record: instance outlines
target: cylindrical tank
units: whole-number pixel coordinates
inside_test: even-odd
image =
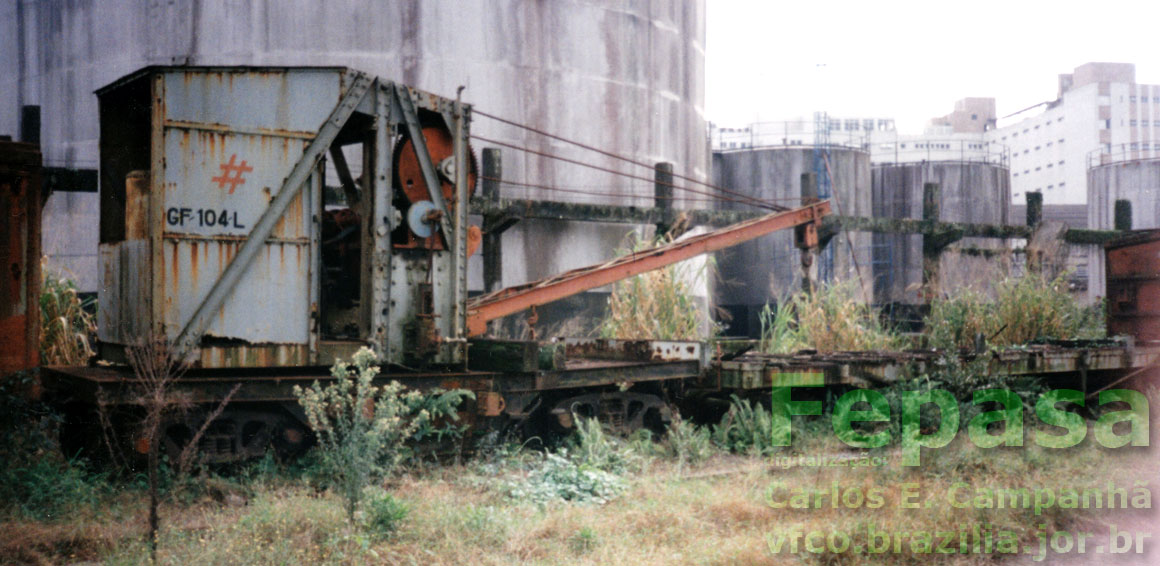
[[[1095,230],[1115,230],[1115,204],[1117,200],[1125,200],[1131,204],[1131,229],[1136,230],[1160,228],[1160,159],[1122,161],[1093,167],[1088,170],[1088,227]],[[1104,254],[1097,248],[1097,252],[1089,254],[1089,297],[1094,298],[1109,296],[1109,290],[1104,279],[1106,269]]]
[[[704,103],[704,1],[624,3],[607,0],[592,2],[402,0],[384,3],[371,0],[255,0],[248,2],[209,0],[73,2],[50,0],[18,3],[0,15],[21,49],[0,51],[0,105],[0,131],[16,131],[20,105],[42,105],[44,151],[49,165],[95,169],[97,161],[97,88],[146,65],[344,65],[452,98],[464,85],[463,100],[488,113],[649,164],[672,161],[678,174],[705,179],[708,163]],[[527,220],[504,233],[503,285],[518,284],[566,269],[607,260],[629,227]],[[646,180],[634,180],[503,147],[504,179],[520,183],[592,193],[635,196],[597,196],[516,185],[501,186],[502,197],[650,205],[654,187]],[[652,171],[476,115],[471,131],[475,135],[651,179]],[[77,249],[48,249],[50,256],[96,255],[95,236],[92,242],[57,242]],[[483,287],[478,258],[471,271],[471,288]],[[475,140],[476,153],[490,142]]]
[[[758,314],[767,303],[775,302],[800,289],[802,276],[800,251],[795,247],[793,232],[786,229],[720,252],[717,257],[718,281],[715,291],[718,306],[728,312],[731,318],[729,335],[759,336]],[[743,194],[786,206],[795,206],[800,203],[802,174],[814,172],[814,149],[808,146],[784,147],[723,151],[713,153],[713,177],[716,185]],[[871,216],[870,161],[868,152],[844,147],[832,147],[829,151],[829,167],[835,215]],[[827,246],[833,250],[833,276],[836,281],[860,281],[861,299],[869,300],[871,296],[870,249],[871,238],[869,233],[843,232],[834,237]],[[755,210],[752,206],[735,202],[724,202],[719,207],[728,210]]]
[[[1007,168],[992,164],[966,162],[922,162],[917,163],[874,165],[873,170],[873,217],[922,219],[924,185],[931,183],[939,185],[940,221],[1001,225],[1007,223],[1010,188]],[[874,301],[879,304],[920,304],[925,301],[920,295],[923,278],[922,235],[873,234]],[[999,239],[965,238],[942,252],[939,268],[939,292],[946,293],[969,286],[985,291],[1007,264],[1002,255],[989,257],[956,252],[963,247],[990,249],[1000,253],[1005,245]]]

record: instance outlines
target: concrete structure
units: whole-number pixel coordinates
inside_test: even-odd
[[[990,163],[1002,166],[1007,160],[1006,148],[1002,144],[990,142],[984,134],[994,128],[996,121],[994,98],[966,98],[956,102],[954,111],[945,116],[932,118],[922,134],[900,134],[896,131],[874,132],[870,140],[871,159],[874,164],[893,164],[949,161]]]
[[[984,133],[995,127],[995,102],[993,98],[967,98],[956,102],[954,111],[945,116],[933,118],[922,134],[902,134],[897,131],[893,118],[838,118],[824,115],[783,121],[756,122],[743,127],[709,127],[713,151],[727,151],[740,149],[812,145],[818,140],[819,126],[825,124],[831,146],[854,148],[869,151],[872,163],[914,163],[926,161],[966,161],[1002,164],[1006,158],[1005,146],[985,140]]]
[[[1092,229],[1109,230],[1115,228],[1115,204],[1117,200],[1126,200],[1131,203],[1131,229],[1135,230],[1160,228],[1160,159],[1138,159],[1095,166],[1090,169],[1088,175],[1088,224]],[[1106,297],[1106,285],[1103,277],[1105,262],[1102,253],[1091,254],[1091,272],[1100,276],[1093,277],[1089,289],[1089,297]]]
[[[872,171],[873,217],[922,219],[923,187],[926,183],[938,183],[940,191],[940,221],[988,224],[1004,224],[1008,222],[1008,204],[1010,200],[1007,170],[994,164],[955,162],[929,162],[897,165],[875,165]],[[873,272],[874,302],[881,304],[920,304],[925,302],[920,293],[923,280],[923,252],[922,235],[873,234]],[[987,248],[999,251],[1005,246],[1002,240],[975,238],[965,238],[942,253],[939,269],[940,293],[967,286],[973,286],[983,291],[1006,268],[1002,258],[971,256],[955,251],[964,247]]]
[[[800,251],[795,247],[792,231],[782,231],[717,253],[718,284],[714,290],[717,305],[731,314],[729,335],[757,335],[760,329],[757,317],[763,306],[801,289]],[[813,148],[806,146],[715,152],[713,156],[713,176],[715,184],[752,196],[788,206],[800,202],[802,173],[813,172]],[[836,214],[871,216],[870,159],[866,151],[844,148],[831,148],[829,157]],[[834,250],[833,271],[836,281],[861,280],[862,300],[870,300],[872,295],[870,267],[871,235],[867,233],[839,233],[828,244]],[[751,209],[747,204],[723,203],[722,209]]]
[[[344,65],[452,98],[463,84],[463,98],[478,109],[647,163],[672,161],[678,174],[705,179],[709,162],[704,119],[704,1],[625,5],[615,2],[564,3],[515,0],[461,2],[408,0],[384,4],[370,0],[229,2],[225,0],[178,0],[164,3],[117,0],[90,2],[0,0],[0,134],[18,135],[22,107],[36,105],[42,110],[41,139],[46,165],[72,169],[97,168],[97,88],[146,65]],[[504,233],[503,283],[514,284],[606,259],[624,236],[623,227],[528,221]],[[638,196],[592,196],[511,185],[502,186],[503,196],[641,205],[652,200],[653,183],[611,175],[504,148],[504,179],[542,186]],[[44,246],[53,266],[72,270],[86,292],[96,290],[96,193],[55,193],[46,205]],[[471,133],[652,179],[652,172],[480,117]],[[471,289],[482,288],[479,260],[472,262]]]
[[[713,151],[773,147],[811,145],[815,143],[820,125],[825,124],[832,145],[836,146],[866,149],[872,135],[882,132],[893,132],[895,128],[894,120],[889,118],[851,118],[831,117],[824,114],[813,118],[802,117],[790,120],[756,122],[743,127],[720,127],[710,124],[711,143]]]
[[[988,141],[1007,145],[1011,151],[1011,176],[1012,198],[1020,203],[1027,191],[1042,191],[1046,204],[1083,204],[1089,197],[1087,169],[1091,166],[1123,159],[1136,159],[1160,156],[1160,85],[1140,85],[1135,83],[1135,65],[1122,63],[1087,63],[1075,69],[1074,73],[1059,75],[1059,89],[1055,99],[1025,110],[1015,121],[987,133]]]

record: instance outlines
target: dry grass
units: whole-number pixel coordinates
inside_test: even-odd
[[[693,287],[704,281],[712,264],[707,263],[699,270],[690,267],[691,263],[678,263],[615,283],[608,301],[609,312],[599,329],[600,336],[606,338],[674,340],[695,340],[707,338],[715,330],[706,309],[693,293]],[[634,240],[628,249],[617,251],[619,256],[669,243],[667,238],[652,242]]]
[[[799,292],[787,298],[776,308],[766,307],[760,315],[762,329],[761,350],[770,353],[789,353],[803,349],[815,349],[821,351],[841,351],[895,349],[904,346],[904,340],[881,322],[879,312],[871,306],[856,299],[857,288],[852,281],[820,286],[814,293]]]
[[[1102,338],[1104,324],[1101,305],[1089,307],[1079,304],[1068,291],[1067,272],[1052,279],[1036,273],[1028,273],[1021,277],[1007,277],[995,285],[995,299],[991,299],[982,293],[969,289],[959,291],[952,297],[935,298],[931,305],[931,313],[926,320],[926,331],[932,346],[946,348],[969,348],[973,346],[976,334],[981,334],[994,346],[1022,345],[1036,339],[1047,338],[1066,340]]]
[[[84,365],[94,353],[90,343],[90,336],[96,332],[95,317],[85,309],[90,306],[79,298],[75,285],[71,280],[48,273],[42,269],[44,276],[40,298],[41,318],[41,362],[46,365]]]
[[[631,479],[628,493],[602,506],[561,503],[543,506],[514,502],[497,486],[499,479],[469,467],[445,467],[393,482],[389,488],[412,509],[397,533],[377,539],[347,525],[340,499],[295,484],[263,484],[245,507],[224,507],[207,502],[164,508],[168,520],[162,532],[159,559],[162,564],[476,564],[611,565],[692,564],[925,564],[931,557],[904,552],[870,556],[854,554],[770,554],[767,535],[811,530],[861,532],[869,525],[894,531],[956,530],[963,524],[982,520],[1017,533],[1021,544],[1032,542],[1039,522],[1059,530],[1081,520],[1092,521],[1090,512],[1052,510],[1037,518],[1030,510],[948,510],[944,494],[956,480],[987,487],[1047,486],[1104,486],[1111,475],[1130,487],[1128,475],[1139,468],[1140,453],[1105,452],[1087,445],[1060,454],[1032,447],[1016,450],[980,450],[965,442],[925,453],[923,467],[900,468],[896,454],[884,452],[893,461],[884,467],[779,468],[762,459],[721,454],[686,474],[673,462],[661,459]],[[110,564],[143,564],[148,560],[143,540],[144,520],[121,522],[87,517],[64,524],[0,523],[1,552],[13,563],[54,563],[77,559],[100,559]],[[833,481],[842,488],[886,488],[886,505],[879,509],[774,509],[765,503],[772,483],[827,490]],[[914,482],[935,505],[910,511],[898,507],[901,482]],[[994,564],[993,555],[942,556],[941,564]],[[851,456],[827,441],[821,453]],[[142,515],[126,509],[125,518]],[[510,468],[501,474],[519,474]]]

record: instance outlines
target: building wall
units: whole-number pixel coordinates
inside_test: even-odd
[[[1042,191],[1046,204],[1083,204],[1087,198],[1087,170],[1089,166],[1125,159],[1160,157],[1160,86],[1135,84],[1134,66],[1127,64],[1089,63],[1076,69],[1075,74],[1060,76],[1060,98],[1015,122],[996,129],[988,134],[988,140],[1010,146],[1012,198],[1019,202],[1028,191]]]
[[[143,66],[155,64],[228,65],[338,65],[352,67],[445,96],[455,96],[457,86],[467,86],[462,97],[478,109],[647,163],[673,162],[677,173],[701,179],[708,175],[708,143],[704,118],[704,2],[647,1],[628,5],[611,1],[582,2],[407,0],[385,3],[368,0],[340,0],[322,3],[309,0],[176,0],[168,2],[0,0],[0,134],[16,134],[21,105],[42,106],[42,140],[46,166],[94,169],[97,165],[97,102],[91,91]],[[543,221],[525,223],[504,234],[504,284],[514,284],[546,276],[562,269],[605,261],[628,229],[622,226],[583,226]],[[504,148],[504,179],[544,186],[626,196],[585,195],[511,185],[501,187],[503,197],[642,205],[651,202],[652,182],[616,176]],[[88,263],[95,263],[96,194],[51,197],[50,210],[86,210],[85,215],[45,216],[45,253],[87,282]],[[477,116],[472,133],[651,179],[653,172]],[[478,257],[471,271],[472,289],[482,287]],[[83,236],[51,240],[53,232]]]

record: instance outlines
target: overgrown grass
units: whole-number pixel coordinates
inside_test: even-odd
[[[0,379],[0,516],[48,521],[61,520],[73,511],[94,506],[100,501],[106,484],[105,475],[93,472],[81,460],[62,456],[56,440],[61,418],[42,402],[29,398],[26,394],[36,381],[35,373],[24,372]]]
[[[842,282],[829,285],[822,285],[812,293],[799,292],[788,297],[776,307],[766,306],[759,316],[762,329],[760,349],[768,353],[790,353],[803,349],[826,351],[897,349],[905,345],[903,338],[883,323],[879,312],[871,306],[857,299],[853,282]]]
[[[1022,345],[1037,339],[1095,339],[1104,337],[1103,304],[1088,306],[1080,305],[1068,291],[1067,272],[1051,280],[1037,273],[1029,273],[1019,277],[1008,277],[996,285],[996,297],[992,300],[980,292],[969,289],[958,290],[953,296],[936,298],[931,304],[931,313],[925,318],[926,332],[931,346],[939,348],[972,348],[979,333],[993,346]]]
[[[40,353],[42,365],[84,365],[94,353],[90,343],[90,336],[96,333],[96,319],[90,311],[95,305],[93,300],[81,301],[74,283],[69,279],[51,274],[43,270],[44,274],[40,299],[41,319]]]
[[[679,263],[645,273],[613,284],[608,303],[609,313],[599,326],[599,336],[606,338],[677,340],[694,340],[707,338],[716,332],[716,327],[703,306],[693,293],[693,286],[705,281],[712,267],[711,257],[698,270],[686,263]],[[616,251],[618,256],[639,252],[671,242],[666,238],[651,241],[643,240],[634,232],[629,234],[630,244],[627,248]]]
[[[1022,449],[978,449],[966,442],[928,453],[921,468],[900,468],[893,463],[879,467],[771,467],[766,459],[715,454],[693,475],[671,473],[678,464],[661,459],[650,473],[622,475],[623,492],[602,505],[578,504],[559,499],[544,507],[512,499],[502,486],[503,476],[477,475],[469,468],[451,467],[402,478],[392,486],[397,505],[408,509],[407,520],[382,537],[350,527],[345,518],[342,501],[334,496],[295,486],[259,487],[246,506],[225,506],[203,502],[164,510],[172,518],[162,532],[159,556],[161,564],[542,564],[546,565],[733,564],[795,563],[814,564],[916,564],[930,558],[903,546],[901,551],[875,555],[822,553],[772,554],[768,545],[771,536],[799,531],[843,531],[863,545],[867,525],[892,532],[951,530],[982,522],[1017,534],[1020,544],[1034,544],[1038,524],[1047,524],[1049,532],[1071,528],[1097,511],[1049,509],[1038,517],[1031,509],[949,509],[946,494],[957,481],[976,487],[1105,487],[1109,478],[1126,487],[1140,465],[1131,454],[1102,450],[1087,444],[1061,455],[1032,446]],[[832,484],[841,490],[882,488],[885,504],[877,509],[822,506],[808,509],[773,508],[768,501],[784,500],[795,487],[829,493]],[[81,556],[111,564],[147,564],[143,545],[131,529],[106,532],[110,537]],[[901,504],[903,481],[933,504],[908,510]],[[994,555],[961,555],[951,562],[962,564],[994,564]],[[67,562],[67,556],[52,555],[50,545],[42,547],[39,559],[49,562]],[[0,536],[29,531],[29,525],[0,524]],[[61,532],[40,530],[40,539],[71,536]],[[77,526],[77,532],[97,536],[86,523]]]

